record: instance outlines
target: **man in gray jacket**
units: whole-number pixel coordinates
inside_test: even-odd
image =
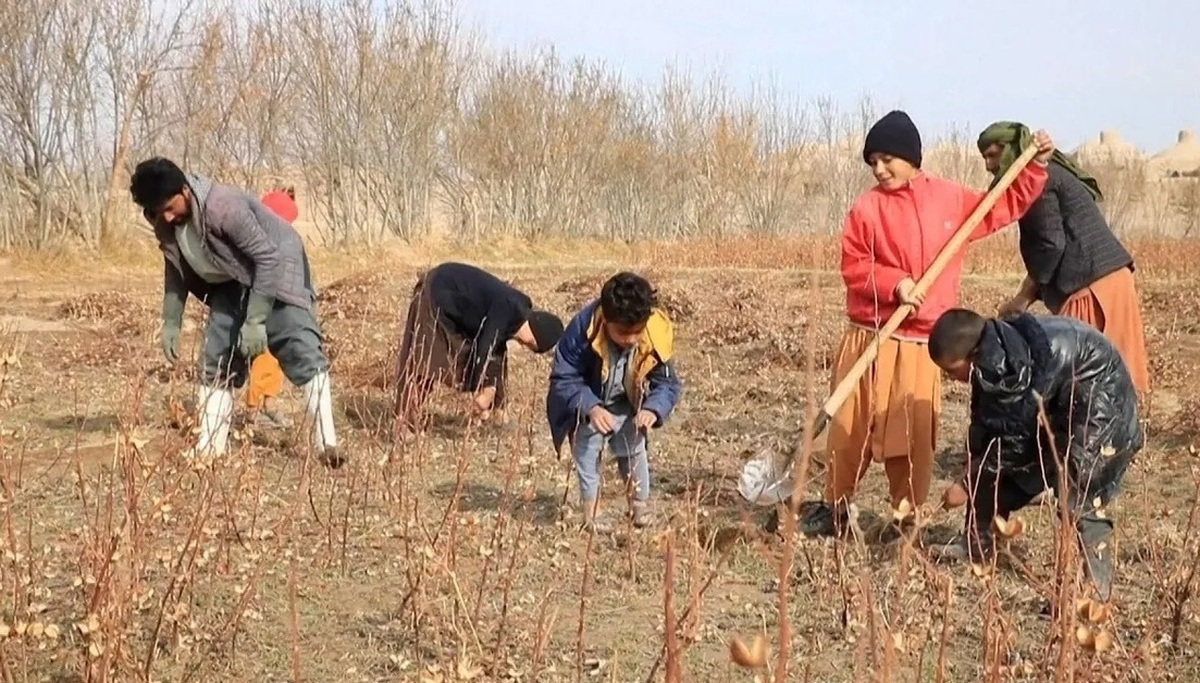
[[[192,453],[212,457],[225,453],[234,403],[233,389],[245,384],[249,362],[269,348],[289,381],[302,389],[308,416],[312,421],[313,447],[327,466],[341,467],[333,421],[328,359],[323,351],[323,335],[314,313],[315,292],[302,239],[293,227],[247,192],[184,171],[170,159],[155,157],[139,163],[131,178],[130,193],[153,227],[165,260],[162,341],[164,354],[171,363],[177,361],[184,308],[189,293],[211,308],[204,339],[201,379],[197,400],[200,417],[200,436]]]

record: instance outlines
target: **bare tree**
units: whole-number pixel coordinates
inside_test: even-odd
[[[802,210],[801,193],[806,157],[812,150],[807,112],[799,103],[788,99],[776,85],[755,93],[743,107],[742,119],[755,122],[752,127],[755,138],[755,162],[753,171],[743,189],[742,198],[749,231],[759,233],[782,233],[799,225]]]
[[[373,245],[391,237],[412,239],[437,230],[473,240],[501,233],[525,238],[599,236],[626,240],[806,231],[837,232],[853,198],[871,183],[860,156],[862,138],[878,112],[869,98],[848,110],[826,98],[803,104],[777,87],[758,88],[743,98],[715,76],[698,77],[671,66],[653,87],[628,83],[599,62],[563,60],[553,51],[488,55],[460,23],[452,0],[147,0],[32,0],[0,7],[0,197],[0,249],[49,246],[71,238],[95,246],[118,240],[121,226],[146,226],[122,190],[134,159],[153,154],[172,156],[186,167],[253,190],[280,183],[296,186],[306,200],[306,216],[329,246]],[[1192,215],[1136,168],[1094,168],[1105,189],[1107,214],[1119,232],[1141,227],[1188,232]],[[980,188],[988,182],[969,132],[954,128],[929,148],[930,169]]]
[[[819,98],[815,104],[812,152],[807,174],[805,192],[810,208],[808,222],[809,229],[818,232],[840,232],[846,212],[856,197],[870,185],[871,177],[862,160],[861,149],[867,130],[877,117],[877,108],[870,99],[865,98],[859,103],[858,112],[842,113],[830,98]]]
[[[677,177],[666,156],[666,143],[660,132],[654,98],[634,92],[621,101],[616,117],[613,141],[610,148],[612,166],[597,187],[599,217],[605,236],[630,241],[642,236],[658,236],[671,225],[681,226],[682,207],[672,203],[672,189]]]
[[[464,52],[454,14],[444,2],[428,2],[416,8],[401,4],[378,8],[363,0],[343,0],[331,4],[317,0],[298,0],[286,10],[296,39],[291,41],[290,54],[308,66],[296,75],[296,113],[293,142],[311,192],[321,201],[320,215],[327,223],[324,238],[331,243],[377,242],[389,233],[409,239],[428,230],[442,139],[447,125],[456,112],[469,60]]]
[[[611,167],[610,157],[625,94],[617,80],[595,65],[579,62],[564,65],[552,50],[529,58],[506,54],[491,65],[469,95],[464,112],[448,139],[450,160],[460,166],[473,192],[486,206],[486,215],[502,230],[534,237],[554,233],[578,235],[595,225],[597,188]]]
[[[88,78],[86,57],[93,37],[91,18],[70,0],[33,0],[27,3],[6,3],[0,10],[0,32],[6,39],[0,42],[0,119],[4,125],[4,174],[10,185],[10,195],[17,200],[9,207],[10,222],[4,226],[0,246],[41,248],[50,245],[69,232],[85,232],[70,207],[55,202],[70,193],[64,191],[73,181],[66,157],[73,144],[88,144],[89,140],[72,140],[73,135],[88,133],[79,118],[82,114],[75,97]]]
[[[1193,175],[1187,175],[1167,181],[1170,186],[1173,207],[1177,213],[1179,225],[1179,234],[1184,237],[1191,237],[1200,223],[1200,177]]]
[[[99,237],[102,243],[111,241],[118,207],[122,199],[120,188],[127,176],[123,172],[128,163],[133,121],[137,108],[156,75],[170,64],[168,60],[190,40],[193,27],[191,21],[197,7],[197,0],[184,0],[180,5],[152,0],[100,0],[95,6],[102,36],[100,43],[99,60],[108,84],[111,119],[115,125],[107,189],[100,221]]]

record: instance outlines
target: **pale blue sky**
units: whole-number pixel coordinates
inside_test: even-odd
[[[1152,153],[1173,144],[1180,128],[1200,129],[1200,3],[1183,0],[1008,0],[1000,3],[965,0],[921,0],[910,2],[855,0],[457,0],[462,20],[482,33],[491,47],[524,49],[554,44],[565,57],[583,56],[602,60],[631,79],[656,82],[669,61],[687,65],[693,74],[719,70],[732,85],[745,87],[755,80],[773,79],[790,94],[808,101],[825,94],[848,108],[869,93],[880,107],[904,107],[930,137],[952,125],[971,125],[974,131],[995,119],[1016,119],[1048,130],[1068,150],[1105,129],[1116,129],[1127,140]]]

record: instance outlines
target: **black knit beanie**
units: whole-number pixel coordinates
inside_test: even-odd
[[[557,316],[546,311],[534,310],[529,315],[527,321],[530,326],[531,331],[536,341],[536,347],[535,352],[540,354],[545,353],[554,347],[561,337],[564,330],[563,321]]]
[[[876,122],[867,133],[863,149],[863,162],[870,164],[869,158],[872,153],[882,153],[906,160],[917,168],[921,168],[922,156],[922,146],[919,132],[909,116],[903,111],[893,110]]]

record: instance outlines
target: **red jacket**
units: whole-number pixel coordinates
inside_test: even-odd
[[[268,208],[290,223],[294,223],[298,216],[298,209],[296,203],[286,192],[275,190],[263,195],[260,201]]]
[[[850,210],[843,230],[841,272],[847,289],[846,300],[847,314],[852,323],[871,328],[880,328],[900,305],[895,292],[897,285],[906,277],[918,281],[949,240],[985,195],[955,182],[921,172],[900,190],[889,191],[876,186],[861,195]],[[1047,168],[1033,161],[1017,177],[970,237],[972,243],[1017,221],[1041,195],[1048,177]],[[923,304],[897,330],[896,337],[926,342],[933,324],[942,313],[958,304],[962,268],[965,250],[960,250],[930,288]]]

